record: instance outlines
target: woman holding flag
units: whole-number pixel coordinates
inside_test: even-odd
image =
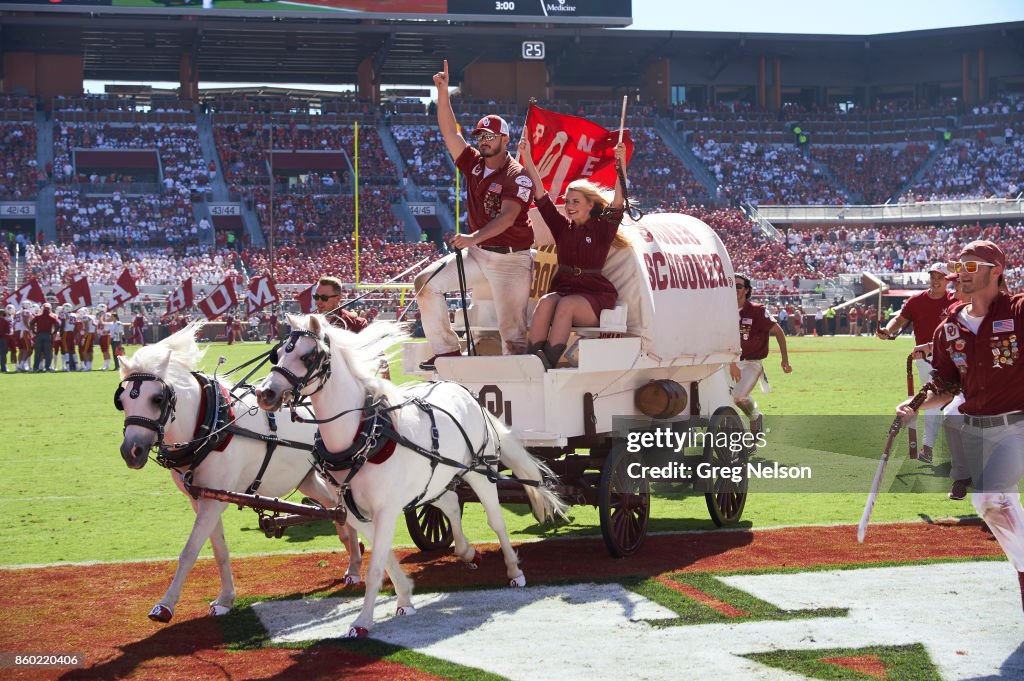
[[[520,160],[533,181],[536,206],[549,228],[557,246],[558,269],[551,283],[551,292],[541,298],[535,309],[528,334],[528,353],[539,356],[547,369],[554,368],[565,349],[572,326],[598,326],[601,310],[615,308],[618,294],[614,286],[601,272],[610,249],[628,247],[628,241],[617,232],[624,214],[625,192],[622,185],[626,167],[626,145],[620,141],[614,148],[615,165],[622,171],[616,179],[614,195],[610,202],[602,188],[586,180],[576,180],[568,184],[565,195],[565,217],[560,213],[548,195],[534,160],[529,140],[524,136],[519,145]]]

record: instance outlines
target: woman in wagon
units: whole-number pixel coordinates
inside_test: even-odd
[[[572,326],[598,326],[601,310],[615,308],[617,300],[617,289],[601,272],[610,249],[627,247],[630,243],[617,231],[622,219],[625,196],[620,178],[616,183],[613,197],[609,200],[607,190],[586,180],[575,180],[568,185],[565,195],[565,217],[559,212],[543,187],[540,174],[532,158],[530,142],[524,137],[519,146],[520,160],[533,182],[536,207],[549,228],[557,246],[558,269],[552,280],[550,292],[541,298],[534,311],[528,335],[528,354],[536,354],[548,369],[554,367],[565,350]],[[615,161],[625,178],[626,150],[622,142],[615,147]]]

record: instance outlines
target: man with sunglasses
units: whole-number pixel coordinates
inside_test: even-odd
[[[449,81],[448,65],[445,59],[443,70],[432,77],[438,92],[437,111],[439,127],[447,148],[466,181],[469,223],[468,232],[455,235],[450,244],[463,251],[466,287],[492,292],[504,354],[524,354],[527,346],[526,311],[530,293],[534,235],[528,212],[533,193],[533,182],[520,164],[508,154],[509,124],[496,114],[482,117],[472,132],[478,148],[469,145],[459,132],[448,91]],[[459,289],[459,277],[453,253],[429,266],[416,277],[415,286],[424,332],[434,356],[419,366],[426,371],[434,370],[437,357],[460,356],[459,340],[449,320],[444,293]]]
[[[357,333],[363,330],[368,324],[367,320],[346,309],[338,309],[342,302],[341,298],[342,288],[341,281],[334,277],[322,276],[319,281],[312,297],[315,303],[317,314],[326,315],[329,323],[333,326]]]
[[[949,401],[958,389],[963,392],[961,440],[974,487],[972,502],[1017,571],[1022,599],[1024,604],[1024,512],[1018,491],[1019,482],[1024,475],[1024,364],[1019,349],[1024,327],[1024,295],[1011,296],[1000,290],[998,283],[1007,263],[1000,247],[990,241],[974,241],[963,248],[953,270],[959,275],[962,294],[971,301],[954,305],[946,322],[936,330],[933,339],[933,379],[939,391],[930,393],[921,408],[939,407]],[[908,400],[897,406],[897,413],[906,420],[914,417]]]
[[[768,356],[770,335],[776,338],[781,353],[781,367],[784,373],[792,373],[792,368],[788,361],[788,353],[785,333],[765,306],[751,302],[752,288],[751,280],[747,275],[736,273],[735,278],[736,293],[739,312],[739,326],[741,345],[741,361],[730,366],[730,374],[735,384],[733,390],[733,402],[748,416],[751,432],[761,432],[763,417],[751,395],[755,385],[764,377],[763,360]]]
[[[948,291],[946,277],[948,270],[944,263],[935,263],[928,268],[929,280],[929,289],[910,296],[900,311],[884,328],[880,328],[876,335],[881,339],[894,340],[908,323],[913,322],[913,328],[916,347],[930,342],[935,331],[945,317],[947,311],[956,301],[952,293]],[[923,445],[917,459],[930,464],[933,460],[933,451],[941,422],[941,409],[930,409],[925,411],[925,423]],[[930,380],[932,366],[926,357],[922,356],[914,359],[920,383],[923,384]]]

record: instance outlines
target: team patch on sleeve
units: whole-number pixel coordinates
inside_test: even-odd
[[[524,187],[533,188],[533,183],[531,178],[525,175],[520,175],[515,178],[515,183],[521,186]]]
[[[526,187],[520,187],[517,193],[517,197],[524,202],[529,202],[531,194],[531,189]]]

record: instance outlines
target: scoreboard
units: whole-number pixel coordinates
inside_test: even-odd
[[[371,19],[429,21],[549,23],[601,26],[629,26],[632,22],[632,0],[392,0],[386,4],[388,12],[381,11],[382,3],[377,0],[292,0],[253,2],[241,0],[105,0],[0,0],[0,11],[23,9],[41,11],[134,14],[189,14],[201,16],[258,16],[335,18],[349,20]]]

